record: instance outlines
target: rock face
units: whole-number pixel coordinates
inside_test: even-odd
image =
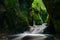
[[[60,31],[60,5],[59,7],[60,3],[60,0],[43,0],[44,3],[46,7],[48,14],[49,12],[49,17],[48,26],[52,28],[54,28],[54,29],[56,33],[60,33],[59,29]]]

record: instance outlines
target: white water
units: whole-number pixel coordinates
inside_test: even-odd
[[[43,33],[44,29],[47,27],[46,24],[46,23],[41,24],[43,25],[36,25],[30,26],[30,31],[26,31],[23,33],[18,34],[14,35],[11,36],[19,36],[11,40],[43,40],[47,37],[47,34],[40,34]],[[24,38],[26,39],[23,39]],[[27,39],[27,38],[28,38],[29,39]]]
[[[45,25],[47,24],[45,23],[41,25],[32,25],[34,26],[30,28],[31,33],[34,34],[43,33],[44,29],[48,26]]]

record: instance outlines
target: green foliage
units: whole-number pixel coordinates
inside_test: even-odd
[[[5,2],[6,12],[2,15],[4,15],[3,22],[3,26],[2,27],[4,28],[1,28],[1,32],[11,33],[15,33],[19,32],[17,31],[22,32],[28,28],[30,28],[28,26],[28,22],[26,21],[28,21],[26,17],[26,13],[25,15],[26,11],[24,14],[24,12],[20,12],[19,3],[17,0],[5,0]],[[4,30],[5,30],[5,31],[4,32]]]
[[[37,25],[38,23],[41,24],[43,23],[46,22],[47,16],[48,15],[45,7],[42,1],[43,0],[34,0],[33,4],[32,2],[32,7],[34,11],[34,19]],[[38,20],[39,20],[39,21],[38,22]]]
[[[46,9],[42,1],[43,0],[34,0],[33,4],[32,2],[32,7],[38,10],[39,11],[40,11],[40,7],[41,9],[46,11]]]
[[[22,32],[27,29],[29,29],[29,27],[27,26],[34,25],[33,21],[34,22],[36,23],[34,24],[39,24],[39,25],[43,23],[44,22],[45,22],[47,15],[46,9],[42,1],[43,0],[36,0],[32,1],[34,0],[28,0],[30,1],[26,0],[25,1],[23,0],[6,0],[4,1],[6,10],[3,14],[4,17],[2,21],[3,21],[2,24],[3,28],[1,29],[3,33],[4,32],[10,33],[12,32],[12,33],[16,32],[17,34],[17,31]],[[33,3],[32,4],[32,2],[33,2]],[[44,18],[45,18],[45,19],[44,20]],[[4,31],[4,30],[5,30],[6,31]]]

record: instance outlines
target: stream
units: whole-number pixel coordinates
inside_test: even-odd
[[[36,25],[30,26],[30,30],[29,31],[25,31],[25,32],[12,35],[2,35],[4,36],[0,38],[0,40],[60,40],[53,35],[51,34],[45,34],[43,33],[45,28],[47,27],[46,24],[46,23],[41,24],[43,25]]]

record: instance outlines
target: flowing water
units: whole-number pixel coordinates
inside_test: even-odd
[[[41,24],[43,25],[36,25],[30,26],[29,25],[30,29],[29,31],[25,31],[25,32],[13,35],[9,35],[8,37],[9,38],[5,40],[54,40],[50,38],[53,38],[52,35],[48,34],[43,34],[44,30],[47,26],[46,27],[46,23]]]

